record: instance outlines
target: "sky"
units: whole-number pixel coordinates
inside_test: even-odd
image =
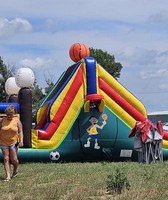
[[[17,69],[24,67],[28,67],[32,69],[35,75],[38,85],[42,88],[46,86],[45,80],[49,78],[55,83],[64,71],[74,63],[69,56],[69,50],[72,44],[78,42],[83,43],[95,49],[102,49],[115,57],[115,61],[121,63],[123,67],[121,71],[121,75],[118,81],[128,90],[144,104],[148,113],[156,111],[168,111],[168,0],[84,0],[86,1],[75,0],[0,0],[0,55],[2,59],[7,66],[13,66]]]

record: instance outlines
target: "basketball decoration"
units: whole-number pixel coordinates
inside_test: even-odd
[[[81,60],[82,58],[90,56],[90,51],[88,46],[84,44],[80,43],[75,43],[70,47],[69,54],[70,58],[75,62],[77,62]]]
[[[108,116],[106,114],[102,114],[102,118],[103,120],[107,120]]]

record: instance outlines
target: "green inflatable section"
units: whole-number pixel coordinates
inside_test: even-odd
[[[95,161],[106,160],[110,161],[115,160],[122,160],[137,159],[137,155],[135,151],[133,151],[133,139],[128,139],[128,134],[130,130],[126,125],[107,108],[105,108],[104,112],[108,117],[106,125],[102,129],[98,129],[98,136],[97,141],[100,148],[96,149],[94,148],[95,140],[93,139],[90,140],[90,147],[85,147],[85,145],[89,136],[87,129],[90,125],[90,117],[94,116],[98,120],[97,124],[102,126],[102,114],[98,110],[94,108],[88,113],[81,111],[81,112],[64,140],[58,148],[53,150],[49,149],[43,149],[23,148],[19,148],[18,152],[19,160],[22,162],[48,162],[55,161],[53,162],[84,161]],[[123,153],[121,156],[121,151]]]

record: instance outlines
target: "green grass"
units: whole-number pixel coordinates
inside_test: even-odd
[[[30,163],[20,164],[18,177],[14,178],[9,182],[4,182],[3,180],[5,176],[2,163],[0,166],[0,199],[3,200],[88,200],[107,200],[111,199],[118,200],[168,200],[168,183],[167,179],[168,175],[168,162],[161,163],[143,164],[132,162],[99,162],[95,163],[58,163]],[[125,187],[120,193],[115,193],[111,194],[107,193],[107,180],[109,176],[113,176],[116,170],[122,171],[130,186],[128,191]]]

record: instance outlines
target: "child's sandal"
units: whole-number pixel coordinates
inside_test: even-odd
[[[11,178],[8,178],[4,179],[5,182],[7,182],[11,180]]]

